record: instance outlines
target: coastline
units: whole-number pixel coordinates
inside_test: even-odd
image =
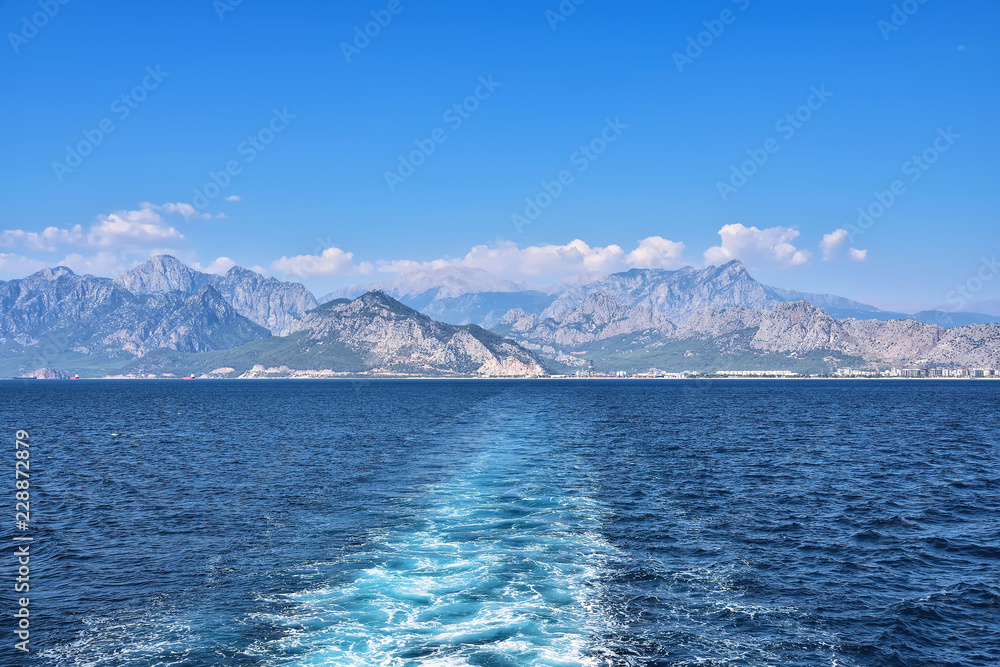
[[[202,382],[240,381],[244,382],[265,381],[318,381],[341,382],[378,381],[514,381],[625,382],[648,381],[664,382],[719,381],[934,381],[960,382],[965,381],[1000,381],[1000,377],[849,377],[823,376],[815,377],[761,376],[757,377],[715,376],[708,375],[682,378],[672,377],[584,377],[538,376],[412,376],[277,377],[238,377],[234,378],[218,377],[198,377],[193,379]],[[99,377],[82,377],[72,380],[65,378],[55,378],[15,377],[0,379],[0,383],[32,381],[48,382],[97,381],[133,381],[156,382],[193,381],[189,378],[103,376]]]

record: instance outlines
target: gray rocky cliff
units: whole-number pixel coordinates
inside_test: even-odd
[[[211,283],[237,312],[254,322],[266,328],[274,335],[284,335],[292,331],[295,323],[303,314],[317,306],[316,298],[302,284],[280,281],[241,267],[233,267],[224,276],[216,277]]]
[[[335,340],[360,353],[370,364],[389,371],[473,374],[501,376],[539,375],[546,371],[535,356],[515,343],[474,325],[458,326],[437,322],[382,293],[376,291],[367,293],[352,301],[336,300],[308,313],[297,323],[295,330],[306,332],[313,341]]]

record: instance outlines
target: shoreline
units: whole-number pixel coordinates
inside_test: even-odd
[[[69,378],[57,378],[13,377],[0,379],[0,383],[35,381],[44,382],[105,381],[128,381],[177,382],[207,381],[211,382],[226,381],[316,381],[339,382],[380,381],[564,381],[570,382],[591,381],[618,381],[622,382],[647,381],[685,382],[696,381],[757,381],[761,380],[804,381],[1000,381],[1000,377],[946,377],[924,378],[902,377],[797,377],[775,376],[746,377],[730,376],[700,376],[683,378],[669,377],[610,377],[496,376],[415,376],[290,377],[254,377],[250,378],[198,377],[193,379],[172,377],[129,377],[113,376]]]

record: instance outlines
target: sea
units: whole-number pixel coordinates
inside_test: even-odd
[[[0,381],[3,519],[0,540],[0,665],[103,666],[415,666],[920,665],[1000,665],[1000,382],[908,380],[658,380]],[[16,430],[26,430],[30,444],[30,522],[15,524]],[[30,543],[30,592],[15,593],[19,547]],[[20,597],[29,597],[29,653],[16,648]]]

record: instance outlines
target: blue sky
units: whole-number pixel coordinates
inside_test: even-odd
[[[457,3],[422,0],[267,3],[257,0],[181,0],[171,3],[6,0],[0,3],[3,153],[0,176],[0,279],[22,276],[46,263],[107,275],[163,250],[217,270],[232,261],[323,290],[390,277],[399,271],[453,261],[544,284],[583,271],[711,263],[739,257],[759,279],[778,286],[843,295],[906,310],[946,304],[958,284],[967,286],[965,305],[1000,298],[990,258],[998,254],[996,160],[1000,146],[997,25],[1000,7],[984,0],[893,3],[853,0],[805,3],[726,0],[680,3],[534,0]],[[857,208],[880,211],[875,192],[891,192],[895,180],[898,195],[862,228]],[[199,201],[212,172],[227,185]],[[412,174],[398,160],[420,150]],[[909,162],[926,151],[933,165]],[[82,142],[86,156],[67,155]]]

